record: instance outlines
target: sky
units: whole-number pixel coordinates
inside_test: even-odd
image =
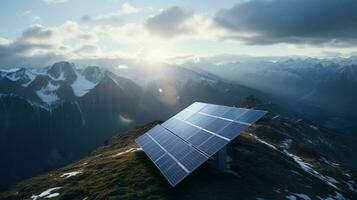
[[[348,56],[355,55],[357,51],[357,1],[353,0],[222,0],[153,0],[149,1],[93,0],[2,0],[0,8],[0,66],[10,67],[29,66],[45,66],[60,60],[94,64],[104,64],[113,61],[117,62],[128,60],[144,63],[155,63],[188,60],[199,61],[199,57],[227,54],[257,56],[300,56],[317,57]]]

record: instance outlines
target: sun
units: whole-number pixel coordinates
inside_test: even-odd
[[[172,50],[166,46],[152,45],[150,47],[146,47],[141,50],[138,55],[138,59],[149,64],[158,64],[167,62],[172,56]]]

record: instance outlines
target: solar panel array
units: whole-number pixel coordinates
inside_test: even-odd
[[[211,157],[248,127],[266,114],[266,111],[232,107],[223,106],[196,102],[180,112],[162,124],[156,126],[138,138],[136,141],[173,187],[181,181],[189,174]]]

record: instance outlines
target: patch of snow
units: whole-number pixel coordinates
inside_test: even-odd
[[[71,86],[73,90],[75,95],[78,97],[80,97],[86,94],[87,93],[97,85],[98,84],[92,83],[94,82],[89,81],[82,75],[78,73],[77,72],[77,77],[75,81],[73,82]]]
[[[283,141],[282,144],[283,148],[285,149],[289,149],[293,141],[292,139],[287,139]]]
[[[46,199],[47,197],[47,199],[56,197],[60,195],[59,193],[54,193],[52,194],[51,194],[45,197]]]
[[[9,69],[0,69],[0,73],[1,72],[9,73],[18,71],[20,68],[11,68]]]
[[[350,181],[345,182],[348,186],[351,191],[356,192],[357,192],[356,188],[355,190],[356,183],[352,180],[348,180]]]
[[[120,69],[126,69],[130,68],[126,65],[122,64],[120,65],[118,65],[117,68]]]
[[[295,123],[297,123],[302,121],[302,119],[299,119],[294,122]]]
[[[311,125],[310,124],[310,128],[314,129],[315,131],[319,131],[319,128],[315,126]]]
[[[290,153],[286,150],[283,150],[284,153],[290,157],[294,159],[294,160],[303,170],[312,175],[318,178],[326,183],[331,186],[337,189],[338,189],[336,185],[334,184],[338,183],[338,181],[331,177],[327,176],[325,176],[321,174],[312,168],[314,166],[310,164],[305,162],[299,157],[295,155]]]
[[[294,194],[304,200],[311,200],[311,199],[308,195],[304,194],[301,193],[301,194],[296,193]]]
[[[286,196],[287,199],[292,200],[297,200],[296,196],[292,195],[288,195],[290,196]]]
[[[76,171],[65,173],[64,173],[60,176],[63,177],[66,179],[71,178],[69,177],[75,176],[84,172],[81,170],[80,171]]]
[[[338,192],[335,191],[335,195],[331,195],[325,198],[317,197],[321,200],[347,200],[343,195]]]
[[[36,78],[37,74],[33,73],[35,72],[29,71],[27,69],[26,74],[30,80],[31,81],[29,81],[26,83],[22,84],[23,87],[28,87],[26,86],[30,85],[31,82]]]
[[[261,139],[254,134],[250,133],[249,135],[251,136],[258,141],[273,149],[278,151],[278,149],[273,145]]]
[[[52,76],[49,74],[48,75],[50,78],[56,81],[64,81],[65,79],[64,73],[62,72],[61,72],[58,78],[56,78]]]
[[[47,107],[33,102],[27,99],[25,99],[22,97],[12,94],[0,94],[0,101],[2,105],[2,107],[3,105],[6,113],[6,107],[4,103],[2,98],[5,97],[15,97],[20,98],[24,100],[28,103],[34,108],[37,109],[42,108],[40,109],[50,110]]]
[[[132,152],[140,151],[143,149],[141,148],[131,148],[125,151],[121,152],[120,152],[112,156],[114,158],[122,155],[125,154]]]
[[[331,166],[333,167],[337,167],[340,165],[338,164],[333,162],[323,157],[319,159],[326,164]]]
[[[16,73],[12,73],[8,75],[4,75],[7,76],[5,77],[11,80],[12,81],[16,81],[20,79],[20,77],[16,76]]]
[[[59,87],[59,85],[53,85],[50,81],[47,85],[39,90],[36,91],[36,93],[43,102],[48,104],[51,105],[58,101],[59,99],[56,93],[55,93],[56,91]]]
[[[276,119],[280,117],[280,115],[276,115],[272,118],[273,120]]]
[[[55,188],[50,188],[44,191],[38,195],[33,195],[32,194],[31,199],[35,200],[39,198],[50,198],[55,197],[59,195],[59,193],[52,193],[54,194],[58,194],[55,196],[48,197],[53,194],[50,193],[52,192],[60,189],[63,187],[53,187]]]

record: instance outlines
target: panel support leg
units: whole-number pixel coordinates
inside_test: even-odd
[[[223,148],[214,155],[214,158],[215,164],[218,170],[224,172],[222,171],[226,171],[228,170],[227,163],[227,149],[225,145]]]

